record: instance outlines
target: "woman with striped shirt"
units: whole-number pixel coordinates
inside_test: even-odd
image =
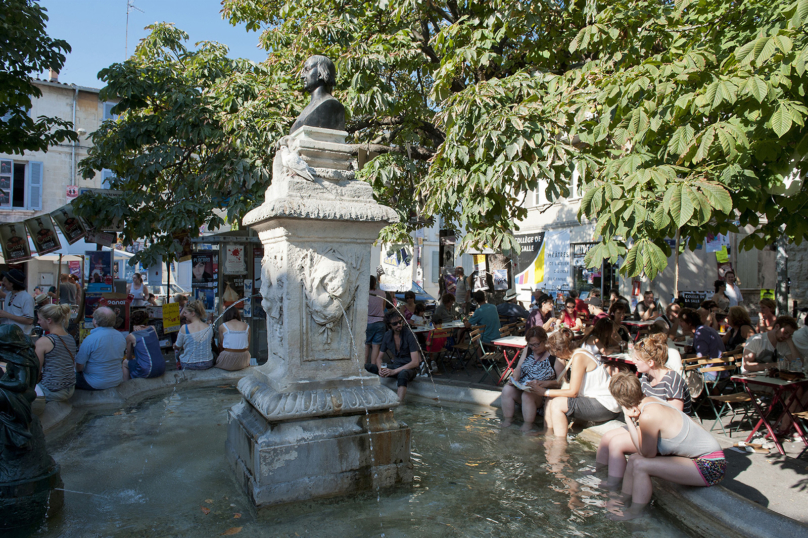
[[[634,362],[641,377],[640,381],[643,394],[648,397],[655,397],[666,402],[676,409],[690,416],[692,403],[688,388],[682,377],[665,366],[668,359],[667,334],[662,333],[649,336],[640,342],[634,350]],[[598,447],[596,460],[598,469],[609,467],[606,487],[615,488],[623,478],[627,463],[626,457],[636,452],[636,448],[626,428],[616,428],[606,433],[602,438]]]
[[[35,352],[40,362],[42,377],[36,388],[38,396],[43,396],[47,402],[68,400],[73,394],[76,380],[74,366],[74,362],[77,349],[75,339],[66,332],[65,328],[70,319],[71,309],[67,304],[52,304],[41,307],[38,312],[38,320],[40,325],[48,334],[38,339],[35,346]]]

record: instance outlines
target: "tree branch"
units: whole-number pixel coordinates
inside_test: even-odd
[[[359,151],[363,150],[369,153],[383,154],[392,153],[396,153],[409,156],[413,159],[423,161],[427,161],[433,157],[435,152],[427,148],[420,146],[410,146],[408,151],[406,147],[392,146],[394,147],[377,144],[352,144],[347,146],[349,147],[352,155],[358,155]]]

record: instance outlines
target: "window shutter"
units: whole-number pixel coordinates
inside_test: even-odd
[[[30,161],[28,167],[28,208],[34,210],[41,210],[42,208],[43,170],[44,172],[44,166],[42,162]]]
[[[117,119],[117,115],[112,114],[111,110],[117,103],[104,102],[104,110],[103,121],[112,120]]]
[[[440,262],[439,257],[439,250],[436,249],[431,251],[431,282],[435,283],[439,283]]]
[[[101,189],[111,189],[110,180],[111,178],[115,177],[113,172],[108,169],[102,169],[102,180]]]

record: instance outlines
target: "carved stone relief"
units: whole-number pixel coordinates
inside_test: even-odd
[[[345,311],[349,323],[353,324],[354,302],[359,285],[359,280],[364,264],[364,255],[356,252],[342,252],[331,246],[320,249],[319,253],[312,250],[305,250],[299,257],[297,265],[301,280],[306,307],[303,311],[304,337],[304,360],[329,360],[350,359],[350,337],[345,327],[343,319]],[[356,332],[356,328],[352,327],[352,331]]]
[[[284,322],[283,318],[284,298],[284,289],[286,285],[286,276],[283,271],[284,263],[284,252],[280,249],[267,248],[262,263],[263,274],[261,291],[262,297],[262,306],[267,314],[267,325],[269,350],[272,355],[280,356],[284,341]]]

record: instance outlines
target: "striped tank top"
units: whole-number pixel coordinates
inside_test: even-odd
[[[75,384],[74,358],[76,354],[76,344],[74,339],[71,335],[59,336],[60,335],[49,334],[44,337],[50,339],[53,345],[53,349],[44,355],[44,362],[41,385],[51,391],[58,391],[69,387]]]

